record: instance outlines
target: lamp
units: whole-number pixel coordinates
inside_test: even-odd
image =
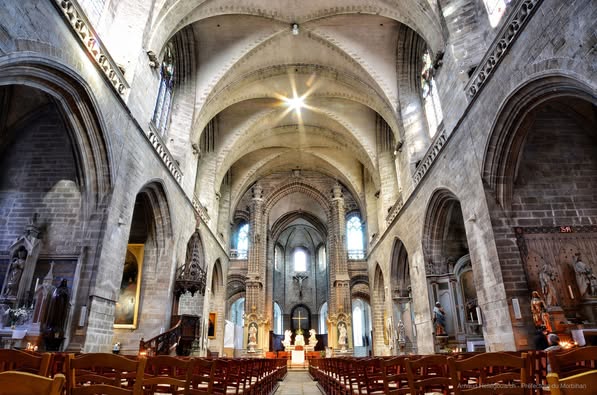
[[[297,23],[293,23],[292,26],[292,34],[296,36],[297,35],[299,34],[299,25]]]

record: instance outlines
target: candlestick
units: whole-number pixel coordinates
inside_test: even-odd
[[[570,285],[568,285],[568,289],[570,294],[571,299],[574,299],[574,294],[572,289]]]
[[[36,278],[36,280],[34,288],[34,292],[36,291],[39,283],[39,278],[40,277]]]

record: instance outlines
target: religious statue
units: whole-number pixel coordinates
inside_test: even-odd
[[[389,314],[386,319],[384,330],[384,344],[392,346],[393,344],[393,327],[392,318]]]
[[[307,279],[309,277],[305,275],[296,275],[292,277],[298,282],[299,288],[299,298],[302,298],[303,294],[302,295],[303,287],[303,281]]]
[[[433,320],[435,331],[436,336],[447,336],[446,327],[446,314],[442,306],[441,306],[440,302],[436,302],[435,306],[433,310],[433,316],[434,314]]]
[[[552,331],[550,321],[550,317],[546,307],[545,302],[541,298],[538,291],[533,291],[532,294],[531,305],[531,309],[534,323],[535,327],[539,328],[543,326],[547,329],[548,333]]]
[[[576,280],[580,294],[581,298],[587,296],[597,296],[597,277],[593,273],[591,266],[585,263],[581,259],[581,253],[576,253],[573,261],[573,265],[576,277]]]
[[[310,329],[309,332],[310,336],[308,340],[309,340],[309,346],[315,347],[318,341],[316,337],[316,333],[315,329]]]
[[[401,347],[405,347],[404,346],[406,343],[406,333],[405,326],[402,320],[399,320],[398,327],[398,342]]]
[[[25,265],[27,254],[26,249],[22,248],[17,251],[17,252],[12,261],[8,273],[7,280],[3,296],[7,296],[16,297],[18,290],[21,278]]]
[[[305,344],[305,342],[302,329],[299,328],[296,333],[295,340],[295,346],[304,346]]]
[[[347,337],[347,330],[346,326],[342,321],[338,326],[339,333],[338,344],[343,347],[341,348],[346,348],[348,338]]]
[[[255,352],[255,347],[257,344],[257,323],[253,322],[249,324],[248,331],[249,335],[248,336],[248,340],[249,352]]]
[[[288,329],[284,331],[284,339],[282,342],[285,348],[291,345],[291,339],[292,331]]]
[[[540,285],[547,307],[555,306],[557,305],[557,301],[555,293],[555,289],[553,285],[553,281],[555,280],[555,275],[553,270],[546,264],[544,264],[539,274]]]

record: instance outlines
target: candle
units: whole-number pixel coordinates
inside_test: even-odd
[[[574,299],[574,294],[572,289],[570,285],[568,285],[568,289],[570,294],[571,299]]]
[[[40,277],[36,278],[36,284],[35,282],[34,292],[36,291],[39,283],[39,278]]]
[[[470,316],[470,320],[473,321],[474,321],[473,317],[473,313],[471,311]]]

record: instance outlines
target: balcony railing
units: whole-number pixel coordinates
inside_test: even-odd
[[[248,258],[248,252],[247,250],[243,250],[231,249],[230,252],[230,258],[232,259],[243,260]]]
[[[348,258],[348,260],[360,260],[364,259],[366,254],[365,253],[366,251],[361,249],[357,250],[358,249],[347,250]]]

